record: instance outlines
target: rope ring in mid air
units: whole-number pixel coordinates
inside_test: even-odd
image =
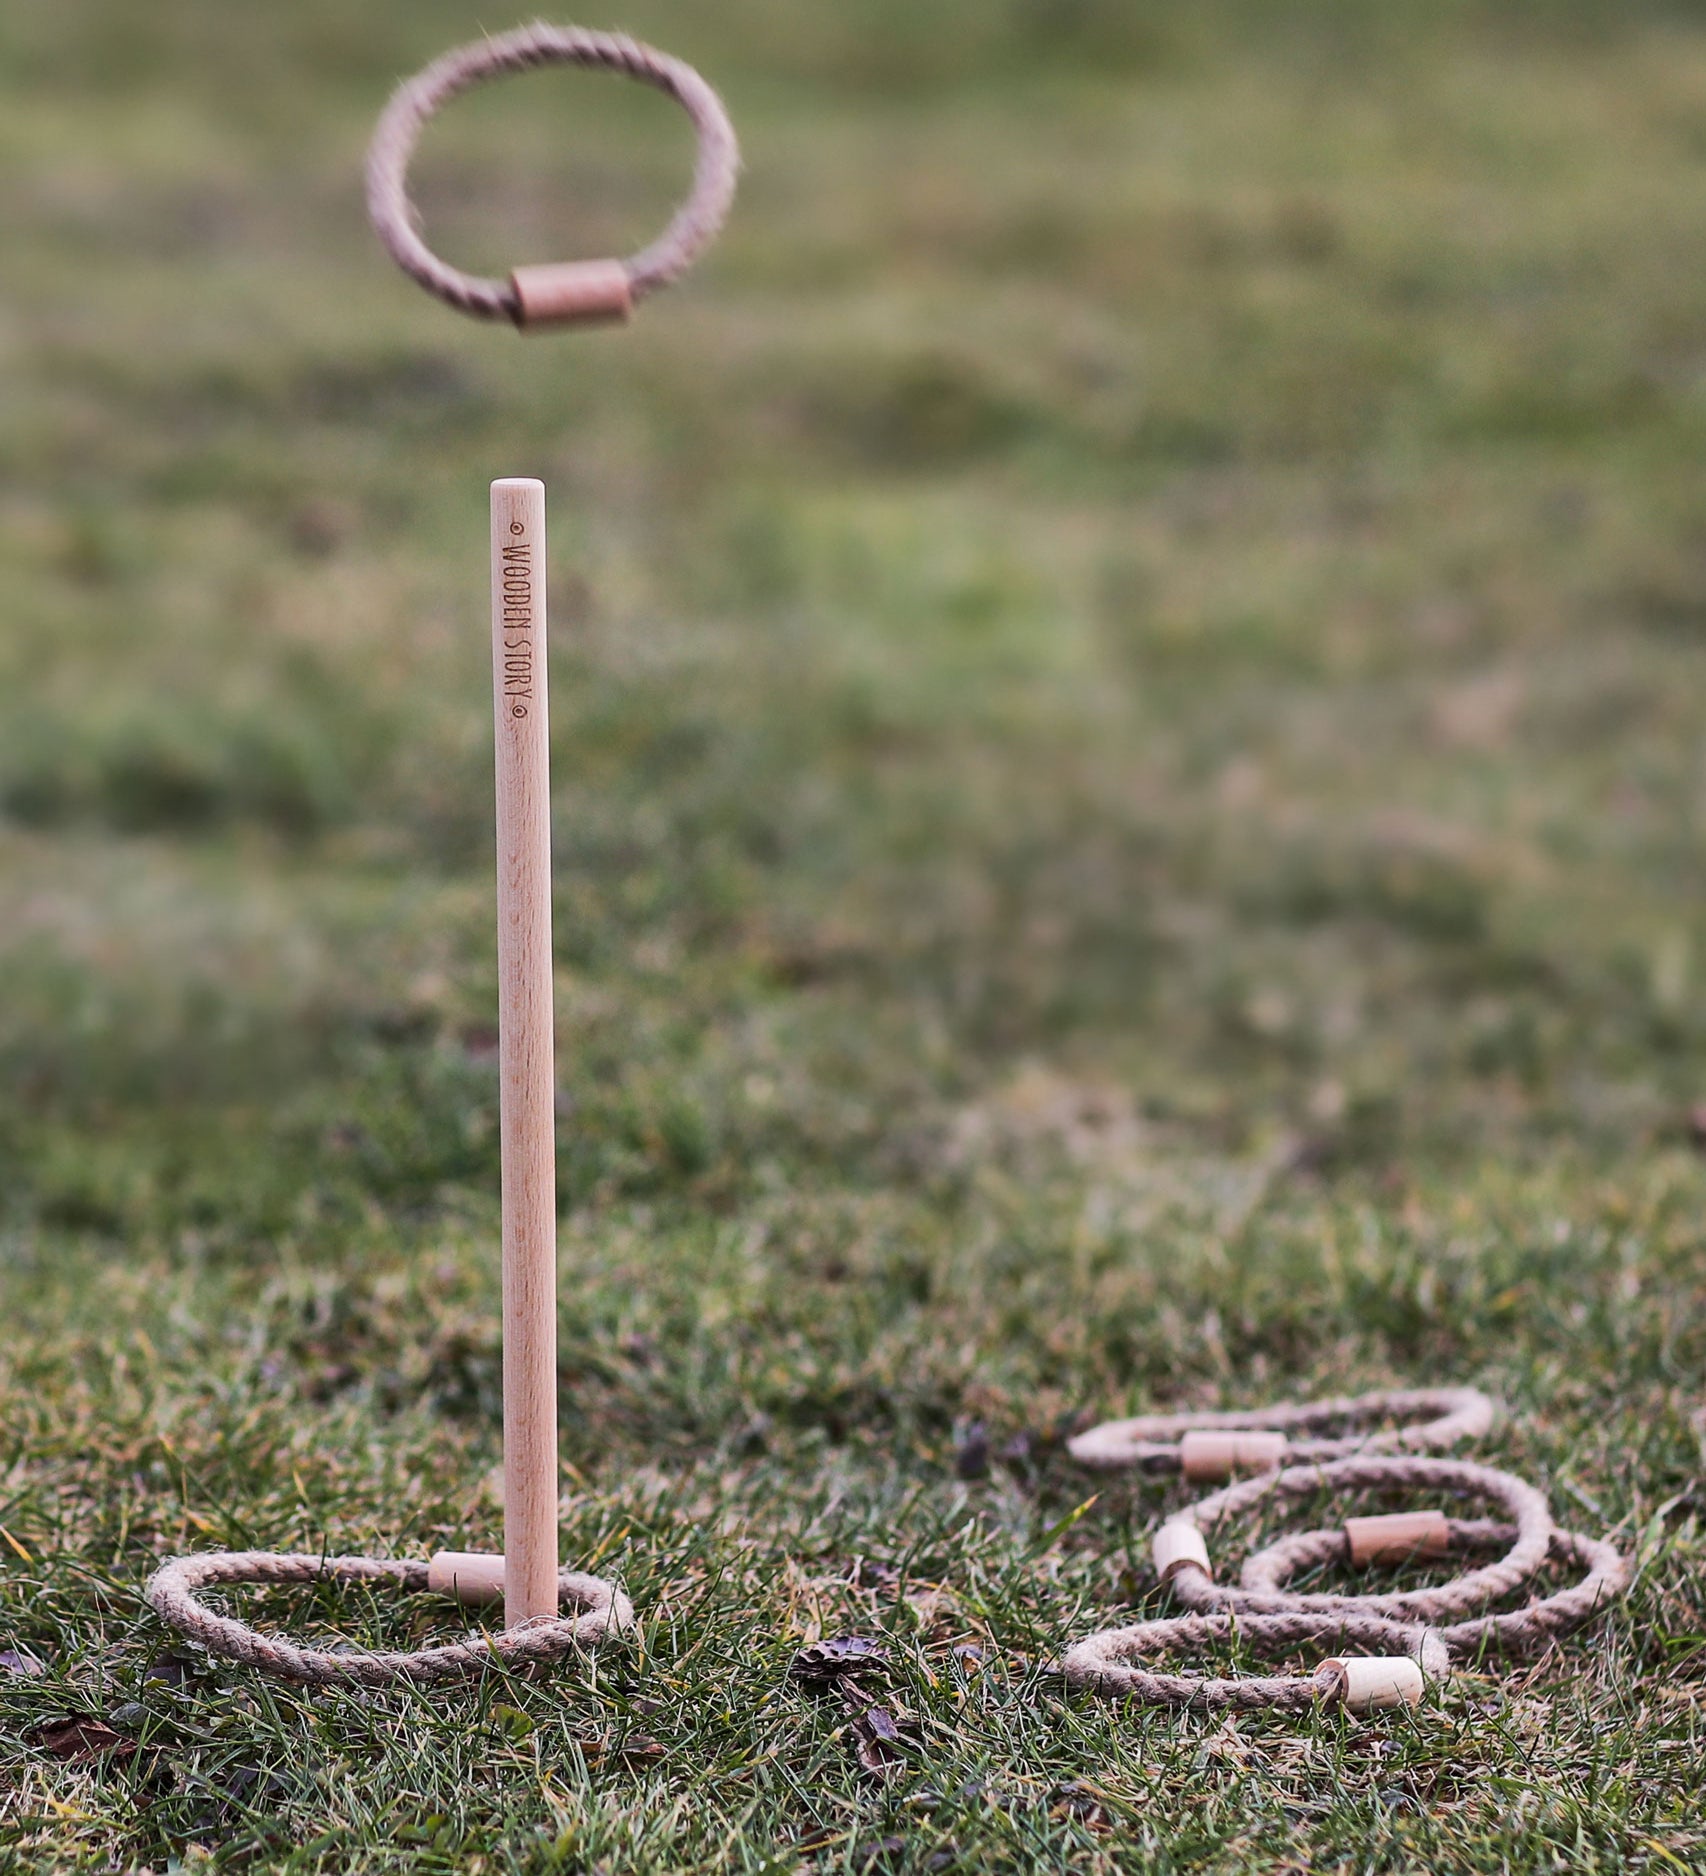
[[[443,55],[397,88],[377,124],[367,155],[366,190],[369,218],[382,244],[405,272],[447,304],[474,317],[510,320],[523,327],[627,318],[633,302],[672,283],[688,269],[719,231],[731,206],[739,167],[738,145],[726,112],[715,91],[690,65],[622,35],[536,23],[460,47]],[[578,261],[516,268],[507,281],[464,273],[445,262],[425,244],[407,188],[407,171],[423,127],[445,104],[483,80],[559,63],[616,73],[655,87],[677,101],[695,124],[698,152],[692,188],[662,235],[627,259]]]

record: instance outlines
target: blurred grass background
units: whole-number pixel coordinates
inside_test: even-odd
[[[25,1722],[144,1667],[134,1588],[161,1549],[207,1541],[390,1547],[473,1539],[495,1449],[495,1139],[485,484],[539,474],[551,488],[566,1447],[597,1540],[682,1646],[747,1633],[729,1674],[771,1708],[786,1642],[811,1628],[778,1586],[814,1544],[838,1556],[922,1543],[943,1582],[1007,1557],[971,1633],[1045,1657],[1108,1607],[1110,1530],[1055,1528],[1087,1489],[1043,1456],[1078,1413],[1451,1375],[1498,1387],[1539,1429],[1507,1452],[1663,1550],[1617,1652],[1560,1671],[1555,1764],[1534,1732],[1463,1802],[1321,1818],[1243,1762],[1161,1797],[1155,1762],[1193,1766],[1194,1722],[1134,1739],[1118,1716],[1014,1700],[1010,1767],[1147,1793],[1002,1810],[901,1834],[916,1866],[1247,1867],[1265,1830],[1315,1867],[1611,1867],[1698,1846],[1681,1828],[1676,1710],[1624,1713],[1639,1776],[1569,1794],[1598,1713],[1671,1662],[1698,1689],[1706,812],[1706,29],[1699,7],[1604,0],[636,0],[617,23],[699,63],[725,91],[747,151],[735,221],[709,261],[626,333],[534,339],[457,320],[389,269],[363,224],[358,169],[392,81],[493,18],[451,0],[287,8],[91,0],[0,16],[0,1612],[66,1678],[18,1688],[20,1867],[179,1852],[384,1867],[758,1867],[821,1821],[797,1779],[654,1826],[590,1779],[572,1821],[435,1790],[349,1794],[333,1831],[328,1744],[290,1797],[193,1798],[205,1766],[162,1719],[172,1797],[53,1821],[83,1773],[42,1766]],[[415,180],[433,241],[460,264],[496,270],[638,245],[668,212],[691,156],[688,131],[655,97],[578,75],[535,75],[461,102],[429,133]],[[858,1866],[883,1821],[848,1772],[818,1855]],[[953,1481],[973,1421],[1027,1455],[996,1486]],[[687,1693],[661,1771],[734,1752]],[[834,1477],[839,1532],[778,1503]],[[296,1763],[301,1711],[279,1709],[278,1761]]]

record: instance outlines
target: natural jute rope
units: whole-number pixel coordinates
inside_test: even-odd
[[[1587,1621],[1628,1586],[1629,1562],[1610,1542],[1559,1530],[1540,1491],[1513,1475],[1479,1463],[1370,1451],[1321,1463],[1290,1466],[1239,1480],[1167,1519],[1155,1535],[1155,1560],[1161,1579],[1193,1613],[1100,1631],[1068,1649],[1059,1668],[1070,1684],[1166,1707],[1302,1712],[1323,1704],[1360,1710],[1414,1700],[1456,1660],[1496,1649],[1531,1649]],[[499,1664],[513,1666],[556,1659],[633,1627],[630,1601],[608,1581],[570,1571],[560,1573],[560,1597],[580,1614],[418,1651],[314,1650],[208,1609],[198,1591],[233,1584],[387,1583],[410,1592],[429,1588],[426,1562],[244,1551],[183,1558],[163,1566],[147,1585],[146,1598],[159,1615],[211,1650],[299,1681],[322,1685],[433,1682]],[[1417,1492],[1496,1505],[1511,1521],[1456,1518],[1432,1511],[1283,1535],[1246,1558],[1237,1587],[1215,1582],[1206,1544],[1209,1536],[1258,1505],[1334,1492]],[[1291,1592],[1284,1586],[1298,1572],[1327,1565],[1433,1556],[1469,1556],[1502,1553],[1442,1584],[1412,1590],[1353,1594]],[[1311,1674],[1227,1677],[1157,1672],[1162,1656],[1194,1653],[1231,1640],[1271,1655],[1329,1643],[1380,1652],[1326,1660]],[[1514,1610],[1488,1606],[1530,1584],[1548,1563],[1582,1569],[1580,1581]],[[1378,1396],[1264,1413],[1262,1423],[1322,1425],[1327,1405],[1373,1420]],[[1457,1402],[1464,1420],[1492,1424],[1492,1402]],[[1388,1396],[1393,1414],[1430,1410],[1413,1393]],[[1257,1416],[1218,1415],[1212,1430],[1237,1432]]]
[[[721,228],[732,202],[739,168],[738,145],[728,117],[716,93],[690,65],[624,36],[535,23],[449,51],[397,88],[377,124],[367,156],[366,189],[369,216],[378,237],[401,268],[448,305],[476,317],[510,320],[525,325],[626,316],[629,304],[672,283],[690,267]],[[662,91],[684,107],[697,132],[698,152],[691,192],[659,239],[626,260],[578,262],[515,270],[508,281],[465,274],[440,259],[422,240],[407,189],[408,167],[421,131],[433,115],[455,97],[484,79],[562,63],[625,75]]]
[[[1233,1471],[1255,1472],[1166,1519],[1154,1537],[1155,1566],[1162,1581],[1194,1614],[1104,1630],[1072,1646],[1059,1663],[1068,1683],[1153,1704],[1301,1710],[1317,1702],[1341,1703],[1355,1710],[1413,1701],[1456,1660],[1493,1648],[1529,1649],[1585,1622],[1628,1586],[1629,1564],[1612,1543],[1559,1530],[1543,1493],[1510,1473],[1472,1462],[1417,1456],[1416,1449],[1487,1431],[1496,1417],[1492,1401],[1472,1389],[1391,1393],[1242,1413],[1147,1417],[1102,1425],[1070,1443],[1081,1462],[1223,1478]],[[1216,1582],[1206,1540],[1221,1527],[1270,1499],[1285,1501],[1331,1492],[1417,1492],[1497,1506],[1511,1521],[1449,1517],[1439,1510],[1348,1520],[1343,1527],[1284,1535],[1246,1558],[1237,1587]],[[1234,1637],[1270,1654],[1334,1637],[1398,1651],[1379,1659],[1329,1661],[1308,1678],[1157,1675],[1147,1664],[1163,1653],[1194,1652]],[[1351,1594],[1293,1592],[1285,1586],[1296,1573],[1316,1567],[1489,1553],[1503,1553],[1443,1583],[1413,1590]],[[1579,1582],[1513,1610],[1490,1606],[1529,1586],[1547,1563],[1584,1569]],[[1317,1430],[1337,1422],[1366,1429],[1360,1433],[1286,1441],[1282,1429]],[[1378,1422],[1434,1414],[1426,1423],[1382,1428]]]
[[[1423,1677],[1437,1680],[1449,1670],[1449,1657],[1439,1632],[1422,1625],[1404,1625],[1382,1617],[1346,1613],[1335,1616],[1301,1614],[1244,1618],[1223,1614],[1154,1620],[1098,1633],[1070,1648],[1059,1667],[1069,1684],[1129,1698],[1141,1704],[1200,1709],[1272,1710],[1297,1713],[1322,1705],[1349,1704],[1344,1661],[1327,1660],[1310,1675],[1225,1677],[1160,1673],[1143,1664],[1169,1653],[1198,1653],[1210,1646],[1238,1640],[1264,1653],[1287,1654],[1306,1644],[1350,1644],[1376,1652],[1373,1657],[1413,1660]]]
[[[305,1585],[326,1581],[391,1585],[410,1592],[428,1589],[428,1564],[421,1561],[251,1551],[197,1555],[172,1560],[157,1571],[146,1586],[145,1597],[157,1614],[209,1650],[297,1681],[324,1686],[438,1682],[497,1665],[515,1668],[560,1659],[634,1627],[634,1613],[628,1597],[603,1579],[565,1569],[559,1576],[559,1600],[582,1613],[558,1620],[542,1619],[508,1631],[414,1651],[318,1650],[267,1634],[206,1607],[197,1592],[217,1585]]]
[[[1284,1435],[1282,1451],[1294,1462],[1336,1459],[1355,1452],[1440,1450],[1462,1439],[1482,1438],[1492,1427],[1496,1410],[1489,1396],[1470,1387],[1386,1392],[1233,1412],[1204,1412],[1145,1416],[1103,1423],[1071,1439],[1068,1450],[1080,1463],[1099,1468],[1136,1467],[1155,1474],[1184,1470],[1192,1436],[1257,1432]],[[1379,1426],[1385,1420],[1416,1421],[1394,1427]],[[1329,1438],[1323,1430],[1336,1427],[1344,1430]]]

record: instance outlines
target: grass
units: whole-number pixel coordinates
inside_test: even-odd
[[[947,4],[635,1],[623,23],[699,61],[727,91],[749,155],[739,217],[703,272],[623,335],[526,341],[454,320],[386,268],[360,221],[358,158],[390,80],[491,19],[450,0],[270,8],[77,0],[0,19],[6,289],[0,316],[0,1644],[46,1671],[0,1670],[0,1867],[8,1870],[1675,1870],[1706,1865],[1696,1794],[1706,1687],[1702,1366],[1706,745],[1706,24],[1683,4]],[[1108,1613],[1161,1606],[1142,1559],[1164,1492],[1075,1473],[1058,1448],[1077,1419],[1150,1403],[1230,1403],[1451,1376],[1496,1389],[1515,1413],[1487,1448],[1640,1558],[1628,1604],[1545,1660],[1459,1676],[1412,1716],[1220,1725],[1067,1698],[1039,1667]],[[645,1627],[586,1674],[419,1696],[307,1696],[176,1650],[138,1595],[159,1556],[211,1544],[422,1550],[494,1541],[496,1222],[483,484],[539,472],[553,488],[566,1553],[619,1574]],[[679,187],[685,135],[655,100],[544,75],[462,104],[433,131],[419,177],[435,239],[475,266],[633,243]],[[908,1761],[885,1782],[862,1771],[840,1710],[785,1677],[806,1640],[885,1633]],[[454,1626],[433,1609],[302,1596],[263,1605],[295,1631],[373,1640]]]

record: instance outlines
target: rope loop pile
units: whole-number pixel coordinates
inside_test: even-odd
[[[1432,1412],[1434,1420],[1402,1429],[1410,1441],[1438,1438],[1442,1424],[1491,1426],[1493,1403],[1467,1389],[1376,1396],[1242,1415],[1193,1416],[1216,1435],[1355,1419],[1371,1427],[1361,1451],[1313,1462],[1278,1466],[1235,1480],[1166,1519],[1153,1536],[1157,1574],[1187,1613],[1101,1630],[1068,1648],[1058,1667],[1071,1685],[1163,1707],[1297,1713],[1335,1704],[1356,1712],[1417,1700],[1457,1662],[1495,1650],[1533,1649],[1585,1623],[1628,1588],[1629,1562],[1611,1541],[1560,1530],[1541,1491],[1513,1474],[1477,1462],[1392,1451],[1379,1420]],[[516,1668],[560,1659],[632,1629],[635,1615],[627,1596],[604,1579],[566,1570],[559,1575],[559,1604],[574,1613],[415,1651],[323,1650],[264,1633],[207,1605],[200,1592],[225,1586],[308,1585],[327,1581],[427,1591],[434,1566],[418,1561],[252,1551],[183,1557],[158,1569],[144,1592],[154,1612],[214,1652],[301,1682],[323,1686],[437,1682],[495,1666]],[[1348,1520],[1343,1526],[1284,1533],[1246,1556],[1236,1584],[1217,1580],[1208,1542],[1260,1506],[1367,1492],[1388,1500],[1424,1494],[1453,1508]],[[1291,1590],[1290,1581],[1309,1570],[1425,1559],[1459,1559],[1459,1575],[1419,1588],[1347,1593]],[[1329,1645],[1373,1652],[1326,1659],[1309,1673],[1227,1676],[1167,1671],[1166,1660],[1232,1644],[1272,1657]],[[1495,1606],[1530,1588],[1548,1566],[1581,1572],[1577,1581],[1512,1609]],[[1141,1437],[1131,1447],[1154,1445],[1157,1421],[1147,1420]],[[1131,1464],[1152,1466],[1153,1454],[1137,1450]],[[1499,1516],[1457,1516],[1465,1505]],[[1105,1446],[1090,1463],[1107,1466]]]
[[[1425,1683],[1490,1650],[1532,1650],[1586,1622],[1628,1588],[1629,1561],[1611,1542],[1559,1529],[1543,1492],[1511,1473],[1468,1460],[1432,1457],[1416,1451],[1489,1430],[1497,1414],[1491,1399],[1472,1389],[1390,1392],[1240,1413],[1157,1416],[1107,1423],[1071,1443],[1073,1455],[1091,1466],[1191,1473],[1190,1437],[1212,1434],[1217,1472],[1251,1471],[1165,1520],[1153,1537],[1157,1575],[1190,1615],[1105,1629],[1073,1645],[1059,1666],[1069,1684],[1161,1706],[1298,1710],[1337,1701],[1356,1710],[1418,1699]],[[1208,1540],[1259,1506],[1334,1494],[1370,1493],[1496,1510],[1498,1517],[1448,1515],[1444,1510],[1351,1520],[1341,1527],[1284,1534],[1246,1556],[1236,1584],[1217,1580]],[[1388,1661],[1406,1657],[1419,1667],[1397,1696],[1379,1674],[1357,1676],[1356,1663],[1328,1662],[1310,1676],[1225,1678],[1156,1673],[1150,1665],[1158,1655],[1195,1652],[1235,1639],[1264,1653],[1289,1652],[1331,1637],[1381,1649]],[[1343,1593],[1293,1591],[1289,1581],[1310,1569],[1424,1559],[1460,1559],[1459,1575],[1421,1588]],[[1548,1566],[1580,1571],[1577,1582],[1537,1597],[1530,1588]],[[1296,1427],[1308,1436],[1274,1445],[1240,1446],[1237,1436],[1257,1433],[1264,1441]],[[1366,1430],[1322,1437],[1336,1423]],[[1495,1606],[1530,1590],[1520,1608]]]
[[[633,1628],[634,1612],[629,1599],[609,1581],[565,1569],[559,1575],[559,1604],[579,1613],[533,1621],[505,1631],[413,1651],[321,1650],[302,1646],[284,1637],[266,1634],[206,1606],[199,1592],[222,1586],[302,1586],[325,1582],[392,1586],[411,1593],[429,1588],[426,1561],[250,1551],[201,1554],[171,1560],[154,1574],[143,1593],[156,1614],[215,1653],[299,1682],[319,1686],[379,1686],[402,1681],[428,1685],[498,1666],[516,1669],[576,1654]]]
[[[398,86],[375,127],[366,163],[366,196],[370,221],[383,246],[406,273],[449,306],[474,317],[530,324],[526,296],[513,274],[508,281],[467,274],[443,261],[425,243],[407,185],[408,168],[424,126],[451,100],[484,80],[553,65],[569,65],[626,76],[661,91],[682,106],[694,125],[699,145],[691,190],[662,234],[648,246],[622,261],[574,263],[565,268],[532,271],[619,272],[626,299],[638,300],[671,284],[685,273],[719,232],[733,201],[740,155],[732,126],[717,93],[690,65],[626,36],[536,23],[453,49]],[[624,306],[608,306],[590,316],[625,316]]]

